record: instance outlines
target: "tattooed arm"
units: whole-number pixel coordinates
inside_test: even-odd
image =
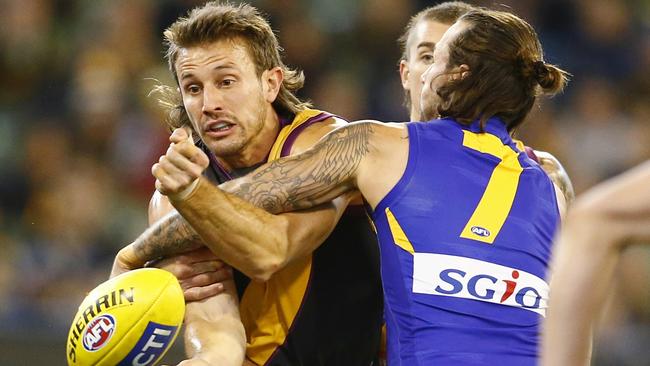
[[[292,259],[309,253],[329,235],[346,207],[349,196],[342,197],[313,209],[279,215],[273,215],[252,206],[238,197],[227,195],[203,179],[196,182],[194,192],[182,200],[174,199],[175,195],[170,196],[180,212],[194,227],[213,252],[254,279],[265,280]],[[132,268],[140,266],[143,261],[176,252],[186,251],[189,247],[188,237],[200,238],[197,234],[179,214],[176,213],[165,217],[141,236],[131,245],[121,251],[119,257],[124,268]],[[334,144],[354,144],[353,138],[359,139],[358,135],[341,140],[341,134],[333,133]],[[347,189],[351,189],[350,177],[342,178],[342,171],[346,169],[350,176],[351,166],[343,169],[335,169],[340,181],[348,185]],[[192,154],[197,153],[192,145],[187,144],[185,153],[189,160],[194,159]],[[307,156],[313,156],[320,161],[325,161],[318,153],[308,152]],[[327,202],[340,194],[324,197],[321,202]],[[321,137],[326,132],[316,130],[314,136]],[[348,166],[353,159],[346,159],[343,165]],[[328,169],[332,169],[331,159],[326,162]],[[158,179],[169,185],[169,179]],[[338,154],[330,149],[325,153]],[[317,138],[312,141],[307,140],[310,147]],[[183,146],[176,146],[175,149],[182,150]],[[349,151],[365,151],[350,148]],[[235,189],[238,185],[231,185],[231,189]],[[177,186],[177,190],[182,190],[182,186]]]
[[[246,340],[244,328],[239,315],[238,299],[232,275],[224,275],[224,264],[216,260],[214,255],[202,245],[201,249],[156,262],[156,266],[171,272],[177,277],[184,291],[187,302],[184,323],[184,337],[185,351],[188,359],[178,364],[183,366],[210,365],[224,365],[241,366],[245,356]],[[151,200],[148,212],[150,225],[154,224],[168,213],[176,211],[167,198],[156,191]],[[190,243],[199,243],[197,234],[193,233],[185,239]],[[224,290],[215,296],[212,289],[216,286],[221,286]]]
[[[220,188],[271,213],[275,213],[310,208],[329,201],[347,192],[357,188],[357,174],[371,151],[371,140],[376,128],[374,122],[356,122],[337,129],[327,135],[316,145],[302,154],[277,160],[262,166],[247,176],[222,184]],[[173,197],[171,202],[176,203]]]
[[[153,224],[140,235],[132,244],[121,249],[116,256],[111,274],[112,277],[128,271],[134,269],[143,267],[146,262],[181,253],[200,248],[202,246],[200,237],[180,215],[177,211],[171,211]]]

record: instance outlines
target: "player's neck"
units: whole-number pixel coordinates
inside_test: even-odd
[[[420,113],[416,108],[412,108],[410,111],[409,121],[420,121],[421,117],[420,118]]]
[[[264,125],[260,133],[251,139],[248,143],[238,154],[222,157],[216,157],[219,162],[227,171],[231,171],[235,169],[247,168],[266,161],[271,149],[277,138],[280,124],[279,117],[275,111],[272,109],[266,113]]]

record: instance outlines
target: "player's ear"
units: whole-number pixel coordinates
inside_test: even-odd
[[[272,103],[274,102],[278,94],[283,81],[284,76],[283,71],[280,67],[275,67],[270,69],[263,72],[262,77],[263,92],[267,102]]]
[[[462,64],[459,66],[459,70],[460,78],[461,80],[466,78],[470,73],[470,69],[468,65],[466,64]]]
[[[409,90],[408,82],[409,72],[409,68],[408,63],[406,60],[402,59],[399,64],[399,71],[402,85],[404,90]]]
[[[461,64],[461,65],[454,69],[450,74],[450,79],[454,81],[462,80],[466,78],[470,73],[470,69],[468,65],[464,64]]]

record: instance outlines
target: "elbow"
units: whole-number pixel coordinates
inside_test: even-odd
[[[267,261],[268,263],[259,264],[251,273],[247,274],[253,281],[260,282],[265,282],[269,280],[276,272],[283,268],[283,266],[276,262]]]
[[[276,272],[280,271],[284,267],[286,263],[282,257],[277,255],[271,254],[269,253],[264,259],[255,263],[252,267],[250,273],[246,273],[253,281],[260,282],[265,282],[269,280]]]
[[[273,234],[269,234],[265,243],[263,253],[255,263],[249,276],[252,280],[265,282],[269,280],[275,273],[283,269],[290,260],[288,250],[291,245],[291,238],[289,234],[289,225],[287,221],[278,222],[274,229]]]

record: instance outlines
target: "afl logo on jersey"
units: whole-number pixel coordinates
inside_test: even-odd
[[[476,235],[483,237],[488,237],[491,235],[490,231],[482,227],[476,226],[472,226],[470,231]]]
[[[82,336],[84,348],[88,351],[93,352],[99,350],[108,343],[115,330],[116,323],[114,318],[110,314],[105,314],[93,319],[87,326]]]

